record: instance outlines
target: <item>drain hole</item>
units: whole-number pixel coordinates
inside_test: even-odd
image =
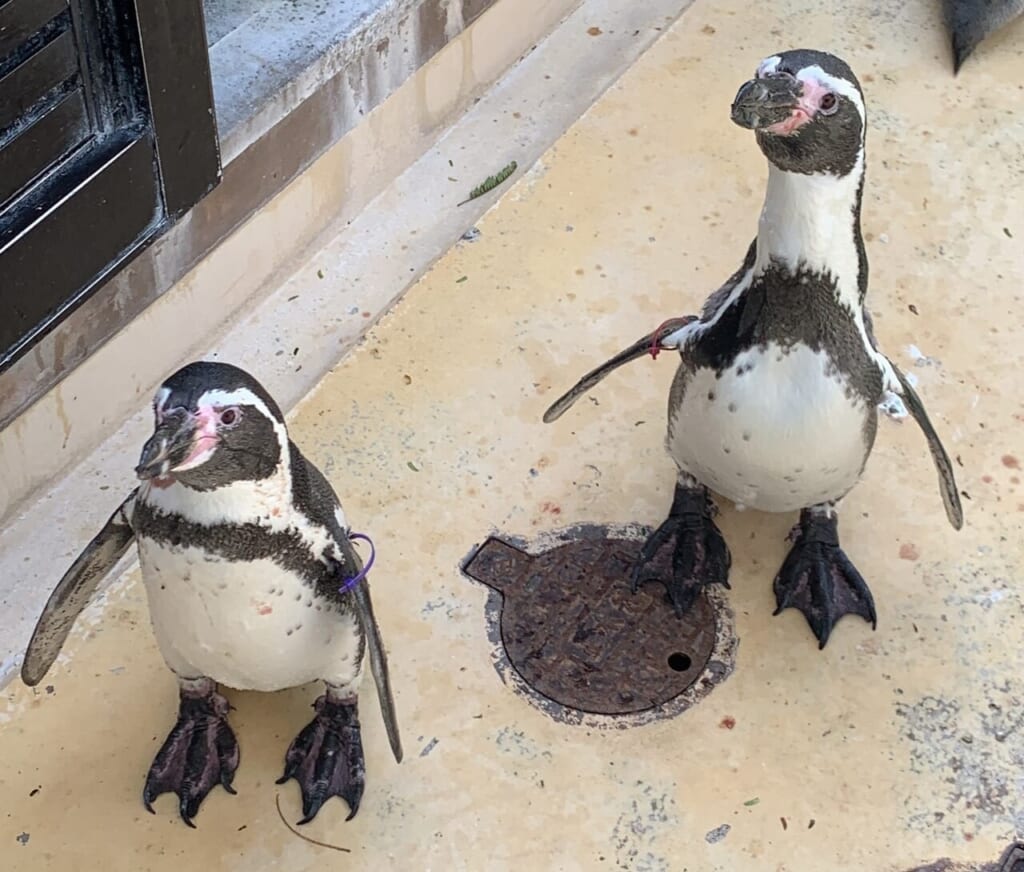
[[[674,652],[668,658],[668,664],[671,669],[678,672],[684,672],[691,668],[692,662],[690,656],[684,653],[678,652]]]

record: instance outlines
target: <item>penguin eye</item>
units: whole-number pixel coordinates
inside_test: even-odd
[[[229,427],[235,424],[238,420],[240,416],[240,411],[234,407],[233,407],[222,410],[219,414],[220,423],[225,426]]]
[[[831,92],[827,92],[822,97],[819,104],[819,107],[823,114],[829,115],[834,114],[838,108],[838,100],[835,94]]]

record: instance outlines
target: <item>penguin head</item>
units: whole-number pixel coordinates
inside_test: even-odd
[[[258,481],[273,476],[288,455],[288,438],[283,416],[275,401],[255,379],[243,370],[225,363],[204,361],[188,364],[168,378],[157,391],[153,401],[154,431],[142,450],[136,473],[138,478],[160,487],[176,481],[195,490],[210,490],[242,480]]]
[[[736,124],[755,131],[759,146],[770,162],[786,172],[846,176],[862,165],[866,120],[864,99],[858,80],[845,62],[825,52],[799,49],[780,53],[764,59],[758,67],[755,77],[741,86],[732,104],[731,117]]]

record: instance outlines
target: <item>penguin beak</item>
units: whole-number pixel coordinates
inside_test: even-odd
[[[185,414],[168,416],[157,427],[152,435],[143,447],[138,465],[134,471],[140,480],[147,481],[151,479],[165,477],[177,466],[183,463],[192,452],[196,428],[198,421],[193,415]]]
[[[746,129],[757,130],[773,126],[789,119],[793,111],[799,108],[803,85],[796,77],[785,75],[780,75],[750,80],[742,85],[736,95],[731,108],[731,117],[734,123]]]

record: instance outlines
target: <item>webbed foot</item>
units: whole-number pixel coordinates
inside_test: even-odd
[[[799,524],[795,531],[794,543],[774,581],[774,588],[777,604],[776,615],[788,608],[797,608],[804,614],[819,643],[819,650],[824,648],[836,623],[847,614],[859,615],[875,627],[877,619],[872,595],[866,583],[839,545],[837,519],[834,512],[815,509],[802,510]]]
[[[152,803],[159,795],[172,791],[179,797],[179,814],[190,828],[202,802],[218,783],[230,794],[236,793],[231,785],[239,763],[239,750],[236,738],[227,720],[230,703],[217,691],[213,681],[205,681],[197,688],[181,688],[178,719],[152,763],[144,786],[143,801],[147,810],[155,814]]]
[[[357,814],[365,784],[365,766],[356,698],[336,700],[328,692],[315,701],[316,716],[300,733],[292,743],[286,755],[284,775],[276,782],[281,785],[294,777],[299,784],[303,802],[303,819],[298,823],[305,824],[313,820],[326,800],[332,796],[338,796],[345,800],[351,811],[345,820],[350,820]]]
[[[731,557],[727,544],[713,519],[714,506],[705,488],[699,485],[691,487],[677,484],[673,502],[668,518],[648,538],[641,550],[631,575],[632,587],[634,593],[645,580],[644,570],[674,533],[673,578],[665,583],[669,597],[678,616],[686,614],[703,588],[712,584],[722,584],[727,588]]]

